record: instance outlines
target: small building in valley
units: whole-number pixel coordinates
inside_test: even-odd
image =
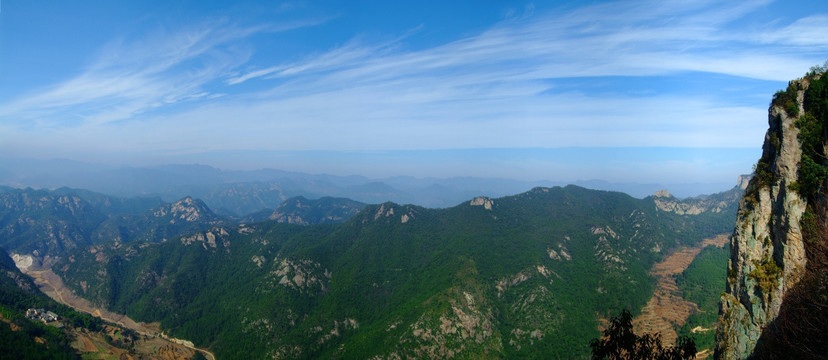
[[[60,319],[58,315],[53,312],[42,309],[29,308],[26,312],[26,318],[33,320],[38,320],[47,323],[57,321]]]

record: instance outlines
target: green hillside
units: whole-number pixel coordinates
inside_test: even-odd
[[[86,314],[79,313],[64,305],[57,303],[39,291],[31,279],[21,273],[7,254],[4,249],[0,248],[0,352],[3,358],[16,359],[79,359],[80,357],[69,344],[71,340],[68,334],[57,327],[28,319],[24,315],[28,308],[42,308],[54,312],[64,319],[63,323],[71,326],[80,327],[94,331],[101,330],[101,321]]]
[[[703,249],[685,271],[676,278],[676,282],[685,299],[698,305],[700,311],[690,315],[683,327],[679,330],[679,334],[693,337],[699,349],[712,348],[714,345],[715,331],[718,315],[718,300],[725,287],[725,283],[727,268],[727,263],[730,252],[730,246],[721,247],[709,246]],[[701,327],[700,331],[693,333],[692,329]]]
[[[597,319],[609,317],[623,308],[640,309],[652,293],[653,284],[646,270],[677,244],[694,244],[705,237],[731,231],[733,214],[729,210],[685,216],[656,208],[652,198],[636,199],[621,193],[589,190],[569,185],[564,188],[538,188],[522,194],[496,199],[478,198],[449,209],[432,209],[389,203],[368,206],[344,224],[305,226],[265,222],[250,225],[218,226],[166,242],[97,245],[93,250],[79,251],[53,267],[78,294],[143,321],[158,321],[174,335],[212,349],[219,358],[338,358],[538,358],[587,357],[589,339],[598,336]]]

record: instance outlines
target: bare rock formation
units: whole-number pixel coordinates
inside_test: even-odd
[[[802,157],[802,147],[796,122],[798,114],[803,114],[803,95],[811,82],[806,78],[792,82],[791,102],[788,106],[778,101],[773,102],[769,110],[769,129],[766,134],[763,149],[763,154],[740,202],[736,225],[731,242],[731,252],[728,268],[726,292],[721,297],[719,327],[717,331],[716,358],[739,359],[751,357],[763,331],[778,317],[784,296],[801,278],[806,266],[805,246],[800,222],[806,209],[807,201],[796,191],[798,180],[798,171]]]

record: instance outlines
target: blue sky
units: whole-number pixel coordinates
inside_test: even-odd
[[[584,179],[649,183],[704,182],[732,183],[758,159],[767,121],[767,107],[773,93],[828,58],[828,5],[823,1],[552,1],[246,1],[69,1],[1,0],[0,5],[0,152],[10,157],[55,158],[128,165],[202,163],[229,169],[276,168],[311,172],[376,176],[483,176],[561,181]]]

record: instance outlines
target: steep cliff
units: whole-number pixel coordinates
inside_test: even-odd
[[[769,129],[766,134],[761,158],[755,167],[755,173],[741,200],[731,244],[726,291],[721,298],[716,357],[725,359],[758,358],[773,358],[773,350],[766,345],[773,342],[779,329],[780,316],[794,299],[795,290],[802,279],[815,274],[808,263],[825,240],[816,229],[824,226],[822,206],[817,205],[825,200],[824,188],[826,169],[825,151],[826,135],[822,124],[826,123],[824,80],[820,78],[825,69],[819,68],[801,79],[790,82],[787,90],[776,93],[769,109]],[[808,304],[818,304],[819,300],[813,299]],[[787,345],[797,348],[795,342]]]

